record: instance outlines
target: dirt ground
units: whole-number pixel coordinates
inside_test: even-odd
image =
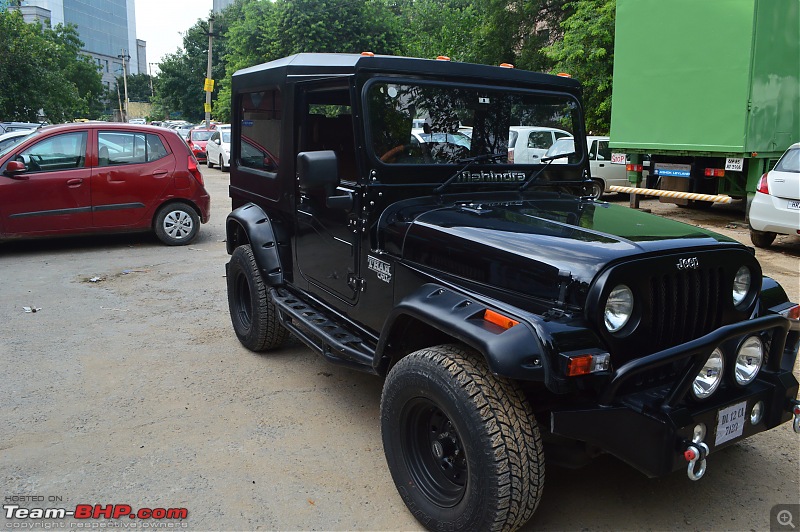
[[[73,509],[76,505],[129,505],[133,508],[187,508],[186,520],[161,524],[196,530],[420,530],[395,490],[383,456],[379,425],[380,379],[330,365],[299,344],[271,354],[255,355],[239,345],[229,323],[224,276],[225,252],[223,223],[229,208],[226,173],[203,169],[213,206],[212,219],[191,246],[170,248],[160,245],[151,234],[21,242],[0,246],[0,367],[5,376],[0,385],[0,494],[8,506]],[[559,530],[768,530],[773,505],[800,502],[800,444],[789,423],[710,456],[706,478],[693,483],[681,472],[656,481],[607,456],[577,471],[548,467],[544,496],[529,528]],[[800,238],[780,237],[773,249],[756,251],[766,273],[780,281],[794,301],[800,300],[798,273]],[[715,208],[708,212],[689,211],[647,199],[641,206],[706,226],[749,244],[742,211]],[[3,529],[97,526],[99,522],[5,519]],[[123,519],[107,523],[117,528],[144,527],[155,522]],[[23,307],[40,308],[36,313],[25,313]]]

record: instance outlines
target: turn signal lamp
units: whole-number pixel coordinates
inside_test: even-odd
[[[437,56],[436,60],[443,61],[450,61],[450,57],[442,55],[438,55],[440,56]]]
[[[197,166],[195,157],[191,155],[188,158],[187,168],[189,172],[198,182],[202,186],[204,186],[204,183],[202,175]]]
[[[779,313],[788,319],[797,321],[800,320],[800,305],[795,305]]]
[[[367,51],[363,51],[359,54],[362,56],[370,57],[374,57],[375,54],[373,52]]]
[[[704,175],[710,177],[724,177],[725,173],[724,169],[706,168],[704,172]]]
[[[585,375],[608,370],[610,366],[610,355],[607,353],[598,353],[594,354],[580,354],[568,357],[566,374],[571,377]]]
[[[561,72],[560,71],[557,75],[557,76],[562,77],[571,78],[571,75],[567,73]]]
[[[627,164],[626,166],[626,170],[628,171],[641,172],[643,171],[643,165],[633,164]]]
[[[519,324],[519,322],[513,319],[491,310],[486,309],[484,313],[484,320],[500,327],[507,330]]]
[[[512,69],[515,68],[513,64],[509,63],[500,63],[499,66],[504,68],[508,68]]]

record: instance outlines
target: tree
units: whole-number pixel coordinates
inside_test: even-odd
[[[127,76],[127,89],[129,100],[140,102],[151,102],[152,95],[151,90],[151,76],[141,73],[139,74],[132,74]],[[123,88],[125,81],[122,76],[117,76],[116,81],[118,86]]]
[[[584,102],[586,113],[587,130],[592,130],[597,134],[607,133],[610,128],[611,100],[613,67],[615,8],[616,0],[581,0],[568,3],[568,7],[574,10],[562,23],[564,38],[545,49],[545,54],[555,62],[554,72],[561,71],[568,73],[574,78],[582,82],[584,87]]]
[[[59,25],[54,29],[44,29],[41,24],[26,24],[17,11],[1,11],[0,16],[0,85],[3,89],[0,93],[0,115],[6,120],[38,121],[41,117],[41,111],[50,122],[62,122],[73,118],[89,116],[90,110],[98,108],[95,104],[103,93],[100,72],[93,59],[79,53],[83,45],[73,25]]]

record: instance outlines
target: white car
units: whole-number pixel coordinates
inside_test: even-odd
[[[508,156],[508,162],[514,164],[538,164],[540,158],[545,155],[547,151],[559,138],[572,137],[572,133],[559,129],[547,127],[529,126],[510,126],[509,131]]]
[[[8,133],[0,134],[0,152],[4,152],[8,148],[15,145],[23,140],[27,136],[35,131],[35,129],[23,129],[21,130],[17,130],[9,131]]]
[[[212,134],[206,146],[207,159],[205,164],[210,168],[217,164],[222,171],[227,171],[230,166],[230,150],[231,130],[228,128],[221,129],[217,128]]]
[[[763,248],[770,246],[778,234],[795,235],[800,234],[800,143],[795,143],[789,147],[772,170],[766,173],[760,178],[756,192],[750,207],[749,215],[750,233],[751,241],[755,246]]]
[[[612,154],[609,144],[609,136],[587,136],[587,144],[590,166],[590,174],[593,181],[592,198],[599,199],[609,186],[631,186],[627,176],[627,163],[628,159],[625,154]],[[546,153],[545,157],[574,152],[574,139],[570,137],[563,137],[556,141]],[[566,159],[555,159],[552,164],[566,164]],[[649,172],[646,169],[643,173],[643,182],[647,177]]]

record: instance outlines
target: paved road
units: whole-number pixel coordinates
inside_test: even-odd
[[[212,219],[192,246],[167,248],[149,234],[25,242],[0,247],[0,368],[5,376],[0,385],[0,493],[9,505],[17,498],[43,497],[44,501],[24,501],[21,506],[72,508],[79,504],[126,504],[134,508],[187,508],[189,518],[177,524],[192,529],[250,530],[254,529],[419,530],[397,494],[384,461],[379,430],[380,380],[329,365],[299,344],[265,356],[243,350],[231,332],[225,296],[223,222],[229,208],[226,173],[203,169],[213,201]],[[681,473],[657,480],[647,479],[619,461],[605,457],[578,471],[548,468],[545,495],[531,527],[550,530],[768,529],[771,506],[798,501],[798,439],[786,425],[710,457],[707,478],[693,484]],[[794,297],[798,299],[797,274],[798,247],[790,244],[776,252],[758,252],[769,273],[773,256],[790,258],[777,261],[780,276],[794,268]],[[20,521],[1,520],[5,529],[20,529]],[[142,527],[141,520],[122,520],[113,524]],[[41,307],[40,313],[24,313],[22,306]]]

